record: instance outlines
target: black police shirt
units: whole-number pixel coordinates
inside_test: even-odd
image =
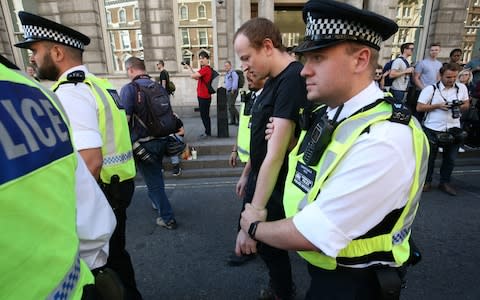
[[[289,64],[280,74],[273,78],[268,79],[261,94],[257,99],[252,109],[252,116],[250,149],[250,155],[252,171],[258,174],[259,170],[267,152],[267,142],[265,139],[265,130],[270,117],[274,117],[292,120],[296,123],[296,131],[298,134],[299,109],[307,104],[305,79],[299,75],[303,67],[301,63],[295,61]],[[277,182],[284,181],[287,173],[287,159],[288,155],[286,155]]]

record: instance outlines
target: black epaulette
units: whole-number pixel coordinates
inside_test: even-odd
[[[299,116],[299,124],[301,129],[304,130],[308,130],[315,121],[316,117],[320,115],[320,116],[326,113],[327,107],[326,105],[311,105],[302,110],[302,111]]]
[[[384,100],[392,105],[392,115],[389,120],[389,121],[398,123],[406,125],[408,125],[411,119],[412,115],[411,111],[408,108],[404,103],[398,101],[394,98],[389,96],[385,96]]]
[[[71,83],[75,83],[83,82],[85,79],[85,72],[80,70],[77,70],[72,72],[67,75],[67,81]]]

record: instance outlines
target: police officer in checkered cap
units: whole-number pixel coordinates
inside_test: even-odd
[[[117,225],[104,251],[91,259],[89,266],[95,274],[103,274],[102,279],[112,269],[117,273],[124,286],[118,289],[118,294],[125,294],[125,299],[141,299],[142,297],[136,286],[134,272],[130,257],[125,248],[126,212],[133,196],[135,171],[127,120],[124,111],[118,105],[120,99],[116,91],[110,83],[91,74],[83,63],[83,51],[90,42],[90,38],[78,31],[37,15],[21,11],[19,15],[24,33],[24,41],[16,44],[17,47],[30,49],[32,53],[30,60],[37,68],[39,78],[56,81],[52,87],[61,102],[70,121],[75,146],[91,173],[99,183],[116,217]],[[104,218],[89,219],[90,215],[84,214],[79,209],[77,219],[86,221],[87,232],[98,232],[98,228],[106,226]],[[87,249],[93,248],[93,244],[82,244]],[[114,296],[110,294],[110,298],[124,298],[120,295]]]
[[[264,212],[247,204],[241,219],[241,226],[252,238],[278,248],[295,250],[307,261],[311,282],[305,299],[398,299],[405,273],[405,267],[413,263],[410,238],[411,229],[426,173],[426,163],[428,159],[428,143],[420,125],[402,105],[384,97],[383,93],[373,81],[381,43],[397,31],[397,24],[383,16],[342,3],[326,0],[311,0],[304,5],[303,15],[306,26],[305,40],[293,51],[303,56],[305,65],[300,75],[306,78],[307,99],[325,105],[325,109],[305,119],[309,121],[289,157],[289,170],[285,184],[284,201],[286,219],[274,222],[261,222]],[[276,128],[267,130],[267,138]]]

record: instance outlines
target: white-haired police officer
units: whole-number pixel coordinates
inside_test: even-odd
[[[399,299],[401,279],[400,269],[410,258],[410,234],[426,172],[428,144],[419,124],[402,105],[385,99],[382,91],[375,85],[373,78],[381,42],[395,33],[398,27],[394,22],[377,14],[334,1],[311,1],[304,6],[303,15],[306,26],[305,41],[294,50],[304,56],[305,64],[301,74],[306,78],[308,99],[326,105],[324,114],[318,113],[305,128],[296,146],[289,155],[289,172],[285,183],[284,205],[287,219],[274,222],[258,222],[264,213],[247,204],[240,225],[253,238],[279,248],[296,250],[308,263],[311,284],[306,294],[306,299]]]
[[[83,53],[85,46],[91,42],[89,37],[73,29],[36,15],[21,11],[19,17],[23,28],[25,40],[15,45],[19,47],[32,50],[31,62],[37,66],[37,74],[40,79],[57,80],[52,88],[59,98],[71,122],[74,143],[79,152],[93,176],[97,179],[114,211],[117,221],[117,226],[110,240],[110,252],[106,265],[117,272],[126,289],[128,299],[141,299],[141,295],[136,287],[134,272],[130,257],[125,247],[126,210],[130,203],[134,190],[135,165],[133,158],[128,126],[125,112],[119,105],[119,96],[111,84],[106,80],[98,78],[91,74],[83,64]],[[91,226],[102,226],[102,220],[96,220]]]

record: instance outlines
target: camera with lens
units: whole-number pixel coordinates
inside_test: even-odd
[[[138,160],[148,163],[152,163],[155,161],[153,156],[138,142],[134,142],[132,146],[134,157]]]
[[[460,107],[463,103],[463,101],[456,99],[454,101],[453,99],[450,105],[450,109],[452,110],[452,118],[456,119],[459,118],[460,118],[461,114]]]

